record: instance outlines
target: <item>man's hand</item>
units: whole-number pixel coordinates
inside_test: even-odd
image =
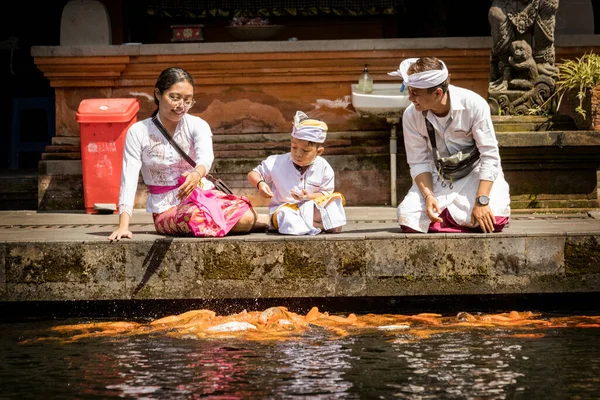
[[[495,217],[492,212],[488,205],[484,206],[476,204],[473,209],[471,221],[474,226],[477,223],[484,233],[490,233],[494,231],[494,227]]]
[[[441,222],[444,220],[443,219],[439,217],[440,212],[437,200],[432,194],[426,196],[425,202],[426,204],[426,211],[430,219],[430,221],[435,222]]]

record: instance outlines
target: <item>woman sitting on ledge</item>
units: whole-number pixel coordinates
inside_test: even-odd
[[[155,85],[154,96],[157,109],[151,117],[133,124],[127,132],[123,162],[119,201],[119,227],[107,238],[112,241],[133,237],[129,228],[140,171],[150,193],[145,209],[152,214],[157,232],[170,235],[220,237],[232,233],[247,233],[254,229],[264,231],[268,226],[268,215],[257,215],[247,198],[224,193],[215,189],[213,184],[205,178],[214,160],[211,129],[205,121],[187,113],[194,104],[194,84],[191,75],[181,68],[169,68],[161,72]],[[172,140],[191,158],[190,162],[175,149]]]

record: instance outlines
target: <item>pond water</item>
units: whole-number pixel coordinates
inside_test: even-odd
[[[305,314],[297,314],[278,306],[263,310],[220,315],[208,310],[194,310],[164,318],[142,321],[79,318],[0,322],[0,398],[102,399],[115,398],[172,399],[214,398],[219,399],[255,398],[378,399],[396,398],[403,399],[597,399],[600,395],[600,314],[570,315],[519,311],[490,314],[462,312],[439,314],[329,314],[315,307]]]

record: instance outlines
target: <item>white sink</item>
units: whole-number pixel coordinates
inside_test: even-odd
[[[367,117],[372,116],[380,118],[385,118],[390,126],[390,195],[391,193],[390,203],[392,207],[397,207],[396,184],[396,175],[397,165],[396,161],[397,149],[397,127],[404,111],[410,104],[407,88],[401,93],[402,84],[398,83],[374,83],[372,92],[368,93],[359,92],[357,84],[352,84],[352,104],[357,113],[362,117]]]
[[[352,84],[352,104],[357,113],[363,117],[373,116],[383,118],[400,118],[406,108],[410,103],[408,96],[408,90],[400,91],[402,84],[398,83],[374,83],[372,93],[363,93],[358,90],[358,84]]]

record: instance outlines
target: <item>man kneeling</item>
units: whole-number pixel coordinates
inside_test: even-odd
[[[403,114],[403,134],[408,162],[413,183],[411,189],[398,207],[398,220],[403,232],[499,232],[507,225],[510,215],[510,203],[509,186],[504,178],[495,131],[491,118],[490,108],[486,100],[475,92],[449,84],[448,70],[442,61],[433,57],[405,59],[397,71],[388,73],[393,76],[400,76],[408,88],[410,104]],[[450,179],[440,167],[442,161],[460,153],[469,154],[468,149],[478,150],[479,158],[470,164],[465,176]]]

